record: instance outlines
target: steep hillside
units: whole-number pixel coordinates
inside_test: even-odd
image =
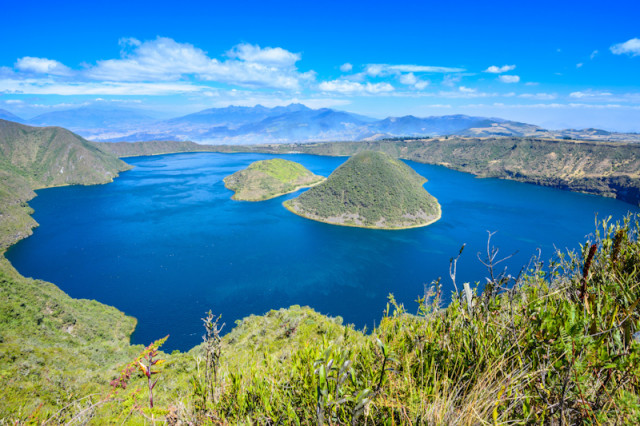
[[[28,415],[47,416],[63,408],[62,419],[68,416],[63,407],[83,396],[101,392],[114,376],[114,366],[125,363],[136,355],[143,347],[129,346],[129,339],[137,321],[133,318],[126,316],[115,308],[90,300],[72,299],[53,284],[20,276],[4,257],[0,254],[0,379],[3,384],[0,408],[0,423],[8,418],[27,420]]]
[[[28,126],[0,119],[0,214],[3,219],[0,226],[4,231],[0,235],[0,250],[30,233],[32,227],[37,224],[28,216],[31,211],[25,203],[35,195],[33,189],[72,184],[97,184],[110,182],[121,172],[131,167],[112,154],[104,152],[96,145],[65,129],[54,127],[41,128]]]
[[[254,162],[246,168],[224,178],[225,186],[236,193],[231,198],[235,200],[256,201],[265,200],[296,191],[322,182],[326,178],[314,174],[300,164],[285,159],[272,159]]]
[[[427,181],[404,163],[380,152],[365,151],[355,155],[333,172],[325,182],[312,188],[298,197],[284,203],[289,210],[303,217],[328,223],[340,225],[384,229],[397,229],[427,225],[439,219],[441,212],[437,200],[421,187]]]
[[[5,169],[10,168],[34,184],[35,188],[42,187],[76,184],[93,184],[109,182],[121,171],[126,170],[130,167],[114,156],[103,151],[95,144],[65,129],[56,127],[31,127],[3,120],[0,120],[0,167]]]

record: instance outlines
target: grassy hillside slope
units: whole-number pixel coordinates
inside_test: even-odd
[[[24,278],[17,273],[2,255],[0,261],[0,379],[3,383],[0,402],[0,423],[5,419],[25,419],[36,412],[36,417],[47,416],[71,403],[70,411],[75,410],[82,404],[72,404],[80,398],[103,390],[113,376],[113,367],[133,357],[142,348],[129,346],[129,337],[137,322],[116,309],[94,301],[72,299],[51,283]]]
[[[35,196],[34,189],[65,185],[80,184],[87,185],[111,182],[119,173],[131,167],[112,154],[102,151],[99,145],[86,140],[68,130],[56,127],[32,127],[0,119],[0,219],[0,250],[4,249],[15,242],[31,233],[31,229],[38,224],[29,216],[31,211],[26,202]]]
[[[69,297],[52,284],[25,278],[19,275],[4,257],[3,253],[8,246],[29,235],[36,223],[31,217],[32,210],[27,203],[35,194],[34,189],[60,185],[108,183],[129,166],[113,155],[102,151],[94,144],[64,129],[58,128],[36,128],[0,119],[0,376],[3,383],[2,398],[0,402],[0,423],[9,418],[24,419],[35,413],[50,413],[77,399],[79,395],[90,394],[107,382],[114,364],[121,362],[137,351],[128,345],[129,337],[135,326],[135,320],[112,308],[93,301],[76,300]]]
[[[381,152],[365,151],[352,157],[332,173],[326,181],[295,198],[284,203],[289,210],[304,217],[329,223],[341,225],[386,229],[397,229],[427,225],[440,218],[440,207],[436,199],[421,186],[427,181],[404,163]]]
[[[231,198],[235,200],[257,201],[270,199],[306,187],[311,186],[323,181],[324,177],[316,175],[300,164],[292,161],[281,159],[257,161],[249,165],[246,169],[240,170],[224,178],[225,186],[236,193]]]

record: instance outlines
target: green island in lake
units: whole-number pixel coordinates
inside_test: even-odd
[[[422,187],[426,180],[403,162],[381,152],[365,151],[352,157],[332,173],[326,181],[295,198],[284,203],[286,208],[299,216],[331,224],[378,229],[400,229],[426,226],[438,220],[442,216],[439,202]]]
[[[314,174],[299,163],[277,158],[276,159],[257,161],[251,164],[245,169],[236,172],[224,179],[225,187],[235,192],[231,199],[249,201],[260,201],[270,199],[324,182],[325,178]]]

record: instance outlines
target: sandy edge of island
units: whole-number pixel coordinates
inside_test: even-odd
[[[230,198],[235,201],[240,201],[257,202],[264,201],[279,197],[283,195],[289,194],[305,188],[310,188],[326,181],[327,177],[322,177],[322,179],[309,185],[300,185],[289,191],[276,194],[266,198],[256,199],[242,199],[236,198],[237,193],[236,190]],[[226,183],[223,178],[223,182],[225,183],[225,188],[229,189],[230,191],[234,191],[227,187]]]
[[[292,213],[298,216],[306,219],[328,224],[336,226],[341,226],[380,230],[389,230],[389,231],[410,229],[424,227],[432,224],[440,220],[442,216],[442,211],[441,206],[438,202],[437,208],[438,207],[437,215],[434,219],[423,224],[401,227],[385,228],[381,227],[369,226],[365,226],[349,224],[344,224],[332,222],[327,221],[306,216],[294,210],[289,206],[286,203],[293,200],[288,200],[281,203],[285,208]],[[434,198],[437,203],[437,200],[434,196]]]

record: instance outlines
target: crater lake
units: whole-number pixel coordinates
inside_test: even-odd
[[[231,200],[232,192],[225,188],[222,179],[260,159],[283,158],[299,162],[314,173],[327,176],[347,158],[291,154],[287,155],[198,153],[126,158],[135,167],[107,185],[59,187],[37,191],[38,196],[30,202],[39,225],[31,236],[11,247],[6,255],[18,271],[25,276],[53,282],[72,297],[93,299],[116,307],[139,320],[131,341],[145,345],[170,333],[164,350],[187,350],[202,341],[203,329],[201,319],[209,309],[223,317],[228,332],[239,318],[297,304],[307,305],[324,314],[343,317],[344,322],[370,328],[380,320],[390,292],[411,312],[417,312],[416,299],[424,294],[425,288],[441,276],[444,295],[450,295],[453,289],[449,275],[449,261],[467,244],[458,264],[457,282],[484,282],[488,273],[477,257],[486,253],[488,231],[496,232],[490,243],[500,248],[500,257],[516,254],[500,266],[515,276],[540,248],[541,260],[546,262],[554,256],[555,250],[578,249],[595,230],[595,218],[621,220],[627,212],[640,213],[640,208],[617,200],[498,179],[481,179],[443,167],[405,162],[429,181],[424,186],[442,205],[442,219],[427,227],[394,231],[364,229],[331,225],[301,218],[287,211],[281,204],[305,190],[263,202],[243,202]]]

